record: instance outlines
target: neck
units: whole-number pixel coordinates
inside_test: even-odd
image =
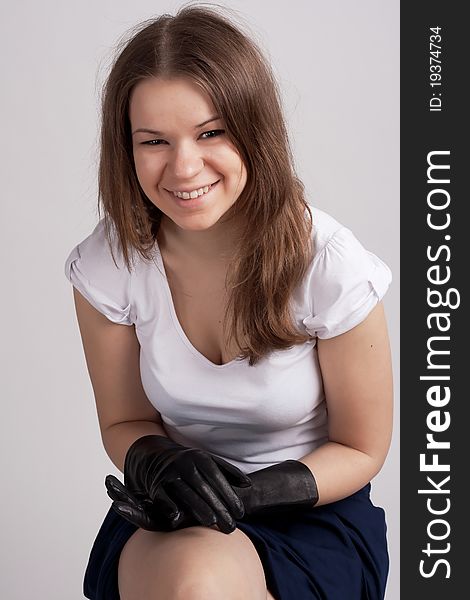
[[[203,262],[223,265],[229,263],[233,258],[240,232],[233,219],[226,222],[219,221],[208,229],[201,231],[186,231],[181,228],[165,215],[163,214],[158,233],[158,241],[160,246],[173,255],[184,258],[187,262]]]

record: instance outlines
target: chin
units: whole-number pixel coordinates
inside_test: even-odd
[[[230,208],[221,212],[207,209],[199,212],[189,213],[185,215],[178,213],[171,212],[167,213],[167,217],[170,219],[183,230],[190,231],[202,231],[210,229],[226,216]]]
[[[182,230],[189,231],[204,231],[209,229],[215,225],[219,221],[220,217],[215,219],[201,215],[195,215],[188,218],[184,218],[172,219],[175,224],[179,226]]]

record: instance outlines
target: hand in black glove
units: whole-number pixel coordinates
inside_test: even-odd
[[[171,531],[190,526],[201,525],[194,517],[189,518],[182,509],[173,509],[174,502],[165,497],[164,491],[159,498],[152,500],[148,497],[140,493],[131,494],[126,488],[114,475],[108,475],[105,480],[108,496],[113,500],[112,507],[116,512],[137,527],[151,531]]]
[[[318,501],[319,497],[315,479],[309,468],[298,460],[287,460],[270,467],[265,468],[249,474],[252,484],[250,487],[235,487],[238,496],[242,499],[245,510],[244,518],[253,515],[269,515],[292,511],[296,509],[307,509],[313,507]],[[164,512],[155,508],[157,504],[148,503],[142,506],[143,519],[145,519],[145,529],[150,529],[168,531],[199,524],[193,517],[181,511],[179,517],[172,521],[170,515],[164,516]]]
[[[271,466],[248,474],[253,484],[248,488],[235,487],[238,496],[242,499],[245,509],[245,516],[258,515],[268,515],[291,511],[301,508],[312,508],[318,501],[319,497],[315,479],[309,468],[303,463],[297,460],[287,460]]]
[[[169,531],[190,524],[209,526],[217,524],[220,530],[225,533],[231,533],[236,527],[234,519],[241,518],[245,508],[231,485],[236,485],[239,490],[252,484],[250,479],[237,468],[226,461],[200,449],[185,447],[162,435],[147,435],[135,441],[126,453],[124,468],[124,486],[112,475],[107,476],[105,482],[109,495],[113,501],[113,508],[126,519],[144,529]]]

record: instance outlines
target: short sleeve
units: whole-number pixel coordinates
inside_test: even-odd
[[[111,254],[104,230],[103,221],[100,221],[91,234],[73,248],[66,260],[64,269],[66,277],[72,284],[94,307],[111,321],[119,324],[132,325],[130,313],[130,274],[125,265],[119,261],[115,252],[117,267]]]
[[[311,336],[326,339],[345,333],[363,321],[385,294],[392,280],[392,274],[390,268],[374,254],[366,250],[348,228],[340,227],[329,240],[325,246],[314,259],[306,290],[312,313],[302,321]]]

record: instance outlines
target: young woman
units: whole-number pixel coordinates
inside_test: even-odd
[[[99,189],[104,215],[90,235],[71,250],[64,269],[73,286],[76,310],[106,454],[124,475],[124,484],[110,474],[105,485],[113,502],[92,548],[84,582],[85,597],[98,600],[242,599],[247,600],[375,600],[383,598],[388,570],[385,512],[370,501],[370,480],[380,471],[389,449],[392,418],[392,382],[388,334],[381,300],[391,282],[390,268],[363,247],[350,230],[306,201],[302,182],[296,177],[276,82],[264,57],[250,38],[218,10],[191,6],[142,24],[120,50],[106,82],[103,101]]]

